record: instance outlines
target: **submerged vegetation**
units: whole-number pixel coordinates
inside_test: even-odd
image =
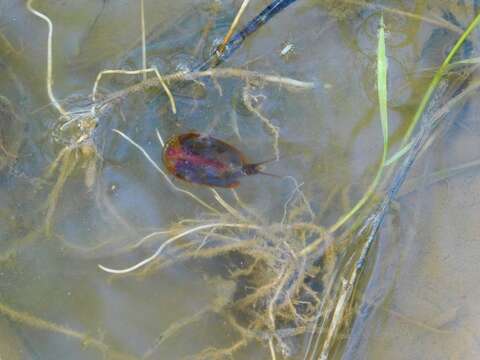
[[[164,147],[163,134],[156,125],[137,140],[135,133],[111,126],[110,117],[126,118],[121,106],[140,93],[148,95],[157,88],[170,117],[176,115],[180,108],[177,93],[192,84],[202,87],[211,86],[223,97],[222,79],[236,79],[241,84],[240,101],[244,111],[258,120],[267,135],[273,157],[281,158],[282,127],[269,116],[264,93],[275,91],[297,95],[314,91],[319,83],[276,74],[250,70],[246,67],[211,67],[220,64],[245,40],[237,34],[254,34],[240,29],[238,23],[250,1],[245,0],[225,35],[198,65],[165,73],[149,62],[149,48],[159,39],[147,34],[144,16],[144,0],[140,1],[142,21],[140,45],[141,68],[106,68],[97,74],[90,94],[58,100],[54,93],[53,35],[54,25],[48,16],[36,8],[33,0],[28,0],[26,8],[48,26],[46,85],[48,97],[58,118],[52,132],[58,150],[42,177],[40,196],[47,196],[42,221],[18,243],[25,246],[41,237],[65,239],[56,230],[56,219],[62,217],[59,207],[68,194],[65,190],[69,182],[83,178],[83,191],[95,193],[96,207],[107,210],[116,221],[129,227],[129,223],[104,196],[98,195],[103,189],[98,178],[106,160],[101,136],[128,144],[130,152],[138,152],[161,178],[157,185],[169,189],[178,201],[193,205],[194,215],[187,213],[163,228],[155,230],[135,241],[117,242],[110,239],[90,247],[73,245],[61,240],[62,246],[82,256],[106,249],[116,256],[103,257],[98,266],[99,276],[105,272],[113,275],[112,282],[126,276],[129,282],[145,279],[166,269],[183,263],[192,263],[216,283],[218,297],[208,306],[188,317],[173,322],[139,358],[156,358],[161,352],[161,345],[204,317],[213,314],[221,317],[234,334],[231,343],[224,347],[209,346],[190,356],[195,359],[215,359],[232,358],[243,349],[259,342],[273,358],[329,359],[340,353],[361,301],[361,292],[368,280],[367,264],[373,261],[371,252],[384,219],[416,160],[450,124],[449,112],[465,102],[479,86],[479,81],[471,81],[477,60],[454,57],[470,43],[469,37],[480,21],[479,13],[466,29],[443,18],[424,18],[412,13],[374,4],[354,1],[320,3],[342,22],[347,9],[351,15],[361,7],[370,8],[377,25],[374,80],[382,149],[374,171],[365,171],[371,180],[351,206],[347,188],[345,205],[340,214],[329,209],[329,202],[338,197],[338,191],[330,190],[332,197],[319,206],[303,190],[304,184],[291,175],[280,180],[285,191],[283,206],[277,217],[266,214],[243,198],[236,190],[220,190],[196,187],[174,182],[149,151],[145,138],[155,139],[157,148]],[[401,134],[395,138],[389,128],[389,100],[396,89],[389,88],[389,52],[387,13],[418,18],[458,34],[458,38],[434,73],[411,118]],[[138,358],[112,349],[104,341],[0,304],[0,313],[12,321],[75,338],[110,358]],[[109,92],[102,87],[106,79],[125,77],[134,79],[121,89]],[[213,261],[226,265],[219,271],[212,271],[207,265]],[[21,247],[12,247],[2,258],[10,260]],[[200,38],[205,42],[212,25],[207,23]],[[1,159],[10,157],[13,151],[2,147]],[[139,260],[133,255],[152,250],[151,254]],[[321,215],[326,213],[337,218],[325,222]],[[213,116],[207,125],[215,127]],[[128,55],[121,62],[128,63]]]

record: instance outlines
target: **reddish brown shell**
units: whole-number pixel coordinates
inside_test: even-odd
[[[253,164],[249,164],[243,154],[236,148],[221,140],[208,136],[192,132],[173,136],[167,140],[163,153],[163,161],[168,171],[178,178],[190,182],[215,187],[220,187],[233,188],[239,186],[239,178],[248,175],[252,175],[257,172],[251,171]],[[247,174],[244,170],[245,166],[250,170]]]

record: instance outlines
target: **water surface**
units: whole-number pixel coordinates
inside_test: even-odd
[[[264,120],[279,130],[278,149],[282,160],[269,165],[269,170],[286,178],[252,177],[243,179],[237,193],[247,210],[243,209],[229,190],[219,189],[219,195],[259,226],[279,225],[298,183],[311,209],[288,213],[290,219],[328,227],[355,204],[371,182],[382,148],[375,75],[377,35],[382,7],[359,5],[355,2],[298,1],[258,31],[221,68],[250,70],[314,83],[313,89],[296,89],[232,76],[171,85],[178,112],[173,114],[163,90],[151,88],[121,98],[99,117],[98,127],[91,133],[74,123],[67,127],[47,95],[47,23],[28,11],[23,1],[5,0],[0,4],[0,94],[12,103],[17,127],[7,134],[20,144],[0,175],[0,343],[0,358],[16,359],[187,358],[212,358],[208,348],[228,349],[239,341],[239,331],[230,321],[227,304],[249,293],[250,278],[235,282],[230,275],[251,265],[242,253],[176,262],[182,243],[168,249],[148,271],[113,277],[97,268],[99,263],[116,268],[127,267],[151,255],[166,238],[162,236],[135,248],[137,241],[153,231],[185,226],[187,218],[204,225],[227,218],[214,215],[192,199],[173,189],[140,152],[111,129],[119,129],[140,144],[160,164],[162,151],[154,129],[166,138],[175,133],[196,130],[222,139],[240,148],[253,162],[275,157],[276,138]],[[478,168],[472,167],[440,181],[430,181],[436,171],[475,161],[479,148],[475,98],[466,106],[452,110],[455,121],[416,163],[410,175],[410,189],[400,195],[389,214],[373,253],[356,310],[336,348],[335,357],[349,359],[475,358],[479,357],[476,265],[479,261],[477,214]],[[33,7],[48,16],[53,24],[53,94],[68,111],[89,109],[89,99],[97,74],[104,69],[136,70],[142,67],[140,2],[84,0],[78,1],[34,0]],[[395,150],[434,72],[477,10],[476,1],[382,1],[387,37],[390,133]],[[190,68],[205,59],[226,32],[240,2],[192,1],[157,2],[145,0],[148,66],[156,66],[163,75]],[[234,350],[223,352],[220,358],[269,359],[268,328]],[[302,359],[309,331],[275,342],[277,357]],[[142,75],[106,75],[99,87],[99,99],[143,81]],[[174,182],[229,216],[228,210],[216,201],[209,188]],[[458,55],[464,58],[478,56],[478,30]],[[252,2],[243,19],[254,17],[266,4]],[[254,232],[222,233],[247,242]],[[193,236],[199,250],[208,239],[208,232]],[[318,277],[312,283],[320,298],[325,284]],[[250,95],[257,113],[245,106],[245,94]],[[246,314],[236,314],[238,323],[251,321]],[[275,238],[282,239],[284,228],[278,226]],[[93,136],[81,140],[82,130]],[[65,149],[76,149],[60,159]]]

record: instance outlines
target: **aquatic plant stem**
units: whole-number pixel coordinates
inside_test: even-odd
[[[65,147],[54,161],[53,166],[49,170],[47,174],[54,171],[59,166],[60,168],[59,173],[54,186],[47,199],[47,212],[45,218],[45,232],[48,236],[52,236],[52,228],[54,224],[54,216],[58,203],[59,198],[66,182],[75,169],[77,164],[76,157],[76,150],[69,147]]]
[[[423,114],[427,105],[445,73],[453,66],[457,64],[463,64],[476,63],[473,61],[469,61],[474,59],[461,60],[452,64],[450,63],[452,59],[456,54],[474,28],[480,23],[480,14],[478,14],[457,41],[435,74],[417,109],[404,137],[401,144],[401,148],[384,164],[387,166],[392,164],[408,152],[411,146],[410,138],[419,120]]]
[[[18,311],[3,303],[0,303],[0,314],[7,317],[14,322],[30,326],[30,327],[42,330],[46,330],[55,333],[61,334],[70,338],[76,339],[82,342],[85,347],[91,347],[97,349],[103,354],[104,358],[117,359],[136,359],[133,356],[110,350],[108,346],[103,342],[88,335],[48,321],[34,316],[25,312]]]
[[[360,251],[360,254],[355,262],[354,268],[348,280],[344,280],[344,288],[342,292],[341,301],[337,301],[334,314],[341,318],[345,315],[347,306],[352,299],[354,292],[365,266],[369,252],[376,238],[377,233],[383,223],[391,202],[397,195],[419,153],[428,141],[435,126],[435,121],[427,117],[412,141],[411,149],[403,160],[402,164],[396,169],[393,179],[389,186],[383,199],[374,213],[365,220],[364,225],[357,233],[357,238],[365,234],[367,237]],[[328,359],[331,348],[332,342],[325,342],[321,355],[318,359]],[[334,330],[329,337],[334,338],[333,336],[338,333],[341,323],[335,322],[330,328]]]
[[[239,31],[232,36],[228,43],[223,46],[222,52],[216,51],[207,60],[196,67],[193,71],[203,71],[217,66],[226,60],[239,48],[248,36],[252,34],[283,10],[296,1],[297,0],[274,0],[255,17],[250,21]]]
[[[115,70],[104,70],[99,73],[98,74],[92,90],[92,94],[91,95],[93,104],[91,112],[93,116],[95,116],[96,108],[95,104],[97,95],[98,86],[101,80],[104,75],[113,74],[119,74],[134,75],[143,73],[154,72],[156,76],[156,80],[160,83],[164,90],[170,102],[171,109],[174,114],[176,113],[176,104],[173,96],[166,83],[164,79],[156,67],[154,65],[150,68],[138,70],[121,70],[123,69]]]
[[[175,335],[186,327],[201,320],[207,313],[211,312],[216,313],[215,308],[210,305],[203,308],[199,311],[192,315],[178,320],[172,324],[165,330],[160,334],[153,345],[145,352],[141,358],[143,360],[151,359],[163,342]]]
[[[115,269],[109,268],[99,264],[98,267],[102,270],[109,273],[116,274],[125,274],[136,270],[144,266],[152,261],[160,255],[167,246],[175,241],[188,235],[202,230],[219,227],[220,228],[224,228],[228,227],[235,228],[245,228],[249,229],[262,230],[259,226],[247,224],[216,223],[201,225],[191,229],[185,231],[166,240],[152,255],[136,264],[130,267],[123,269]]]
[[[439,83],[449,66],[452,59],[456,54],[467,38],[475,28],[480,22],[480,14],[477,14],[473,21],[469,25],[457,41],[443,62],[440,67],[436,72],[423,97],[418,107],[403,139],[402,144],[405,145],[409,141],[410,137],[422,115],[423,114],[428,103]]]
[[[463,29],[457,26],[442,18],[433,18],[424,16],[410,12],[402,10],[378,3],[372,3],[360,0],[342,0],[340,1],[345,3],[363,7],[364,8],[376,9],[380,10],[385,13],[390,13],[394,15],[398,15],[411,18],[420,21],[427,23],[443,28],[447,29],[458,34],[463,34]]]
[[[334,344],[335,337],[338,333],[342,325],[341,320],[346,316],[347,307],[351,302],[354,297],[354,293],[361,275],[363,273],[369,252],[376,238],[377,233],[382,225],[388,210],[390,204],[397,195],[408,174],[413,164],[424,147],[428,143],[433,131],[436,127],[436,120],[427,116],[422,123],[418,133],[416,133],[412,142],[411,148],[399,167],[395,169],[395,173],[391,182],[386,191],[384,198],[370,216],[363,221],[363,227],[356,233],[356,237],[367,236],[354,263],[352,271],[348,278],[342,278],[342,287],[340,291],[340,295],[335,305],[326,340],[324,340],[320,356],[314,356],[319,346],[319,337],[314,343],[310,342],[306,352],[310,352],[310,344],[314,344],[311,359],[328,359]]]
[[[12,53],[13,57],[17,57],[20,53],[20,51],[15,48],[8,39],[1,31],[0,34],[0,44],[4,53],[4,55],[8,56]],[[5,48],[6,50],[3,49]]]
[[[217,191],[213,188],[210,189],[218,203],[231,215],[235,218],[239,219],[241,221],[245,221],[246,219],[234,208],[225,201]]]
[[[380,21],[380,28],[378,34],[377,59],[377,89],[380,113],[380,117],[383,139],[383,151],[381,161],[374,179],[363,196],[349,212],[341,217],[339,220],[328,229],[328,233],[333,233],[348,221],[370,198],[374,193],[380,181],[383,174],[384,165],[387,158],[389,145],[388,142],[388,119],[387,96],[387,83],[388,61],[386,56],[383,14]],[[312,243],[309,247],[313,245]]]
[[[279,146],[280,134],[279,127],[275,126],[269,119],[258,110],[256,106],[252,103],[257,100],[256,96],[252,95],[248,89],[248,86],[246,86],[243,92],[242,96],[244,104],[249,111],[256,115],[271,134],[273,138],[273,147],[275,159],[277,162],[280,158],[280,153]]]
[[[349,301],[355,285],[356,277],[352,276],[349,280],[345,279],[342,279],[342,289],[339,297],[336,302],[336,306],[333,313],[332,318],[324,343],[321,354],[318,358],[318,360],[328,360],[330,351],[332,346],[339,327],[342,326],[342,321],[344,313],[345,308]]]
[[[53,93],[53,61],[52,57],[53,41],[53,25],[51,21],[47,16],[33,8],[32,5],[33,0],[27,0],[27,9],[36,16],[40,18],[46,22],[48,26],[47,54],[47,77],[46,81],[47,85],[47,93],[50,100],[54,107],[58,110],[60,114],[68,119],[68,113],[60,104],[57,100]]]
[[[269,347],[271,358],[271,360],[276,360],[276,355],[272,337],[270,337],[268,341]]]
[[[217,51],[221,53],[223,53],[226,46],[233,34],[238,25],[239,21],[250,1],[251,0],[244,0],[234,19],[231,24],[229,29],[223,40],[222,44],[218,47]]]
[[[142,44],[142,62],[143,70],[147,69],[147,65],[146,44],[146,36],[145,21],[144,0],[140,0],[141,23],[141,34],[142,40],[141,38]],[[147,72],[145,71],[143,74],[143,80],[145,81],[147,78]]]
[[[203,71],[187,73],[181,71],[163,76],[163,79],[167,84],[178,81],[193,81],[200,78],[207,77],[227,78],[232,77],[248,80],[248,79],[264,81],[270,83],[276,84],[298,89],[311,89],[315,87],[314,82],[307,82],[285,77],[260,73],[261,72],[252,71],[236,68],[222,68],[220,69],[212,69]],[[109,95],[106,99],[102,101],[102,105],[125,97],[133,93],[145,90],[150,87],[158,86],[160,83],[158,78],[151,78],[146,81],[115,92]],[[125,70],[115,70],[119,73]]]
[[[356,237],[366,236],[353,270],[348,280],[348,285],[345,289],[343,298],[350,301],[338,301],[334,313],[344,317],[346,313],[348,303],[354,298],[354,291],[364,270],[369,251],[377,238],[377,234],[386,216],[390,204],[398,195],[398,193],[407,176],[410,169],[419,155],[431,141],[433,131],[437,130],[438,120],[443,117],[446,113],[443,108],[431,115],[432,105],[437,103],[433,98],[430,102],[431,95],[442,96],[442,90],[435,91],[438,87],[445,88],[447,84],[440,82],[441,78],[440,76],[434,87],[429,87],[430,92],[427,103],[425,103],[417,121],[424,119],[420,124],[418,131],[410,142],[410,147],[400,166],[396,170],[382,200],[375,211],[367,218],[363,221],[363,227],[357,232]],[[329,346],[324,346],[321,353],[320,359],[325,359],[329,357],[332,348],[331,343],[323,342]],[[466,37],[462,36],[457,42],[455,47],[449,55],[457,51]],[[472,31],[474,26],[478,24],[480,13],[471,24],[467,30]],[[332,335],[338,334],[340,327],[334,326],[335,330]],[[447,59],[452,57],[448,56],[442,65],[448,65]],[[450,106],[443,105],[447,111]]]
[[[440,67],[435,74],[417,109],[404,137],[402,141],[403,147],[392,157],[396,159],[399,158],[398,154],[406,154],[411,146],[410,140],[412,133],[423,114],[427,105],[430,100],[440,81],[447,70],[452,59],[463,44],[469,35],[480,22],[480,14],[478,14],[457,41],[454,46],[445,59]],[[374,179],[364,195],[351,211],[345,215],[336,223],[329,228],[329,232],[334,232],[353,216],[366,202],[374,192],[381,178],[385,164],[389,164],[393,161],[391,159],[387,161],[388,148],[384,146],[384,150],[380,164],[380,166]],[[380,79],[377,75],[381,118],[384,116],[381,103],[380,83]],[[380,39],[378,52],[380,57]]]

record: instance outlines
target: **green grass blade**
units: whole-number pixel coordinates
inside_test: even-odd
[[[475,58],[470,58],[457,61],[449,65],[449,69],[457,66],[466,65],[476,65],[480,63],[480,57],[473,57]]]
[[[395,153],[387,160],[385,162],[384,166],[388,166],[392,164],[398,160],[404,155],[407,153],[413,143],[410,142]]]
[[[409,141],[413,131],[425,110],[426,107],[430,99],[438,85],[441,79],[449,67],[450,63],[452,59],[456,54],[467,38],[475,28],[480,22],[480,13],[475,18],[469,25],[465,31],[460,37],[455,44],[445,59],[440,67],[435,74],[415,113],[411,123],[408,128],[405,136],[402,143],[405,144]]]
[[[383,138],[383,149],[382,158],[376,174],[372,182],[362,197],[350,211],[344,215],[334,224],[328,229],[330,232],[334,232],[349,220],[354,214],[358,212],[363,205],[368,201],[375,191],[382,176],[385,163],[387,157],[389,144],[388,143],[388,109],[387,98],[388,100],[387,85],[388,61],[386,55],[384,23],[382,14],[380,21],[380,27],[378,33],[377,58],[377,87],[381,125]]]
[[[377,61],[377,86],[380,114],[380,118],[382,129],[384,149],[383,150],[383,161],[385,160],[388,152],[388,119],[387,96],[387,81],[388,61],[386,56],[385,41],[385,35],[383,18],[383,14],[381,18],[380,28],[378,34]]]

